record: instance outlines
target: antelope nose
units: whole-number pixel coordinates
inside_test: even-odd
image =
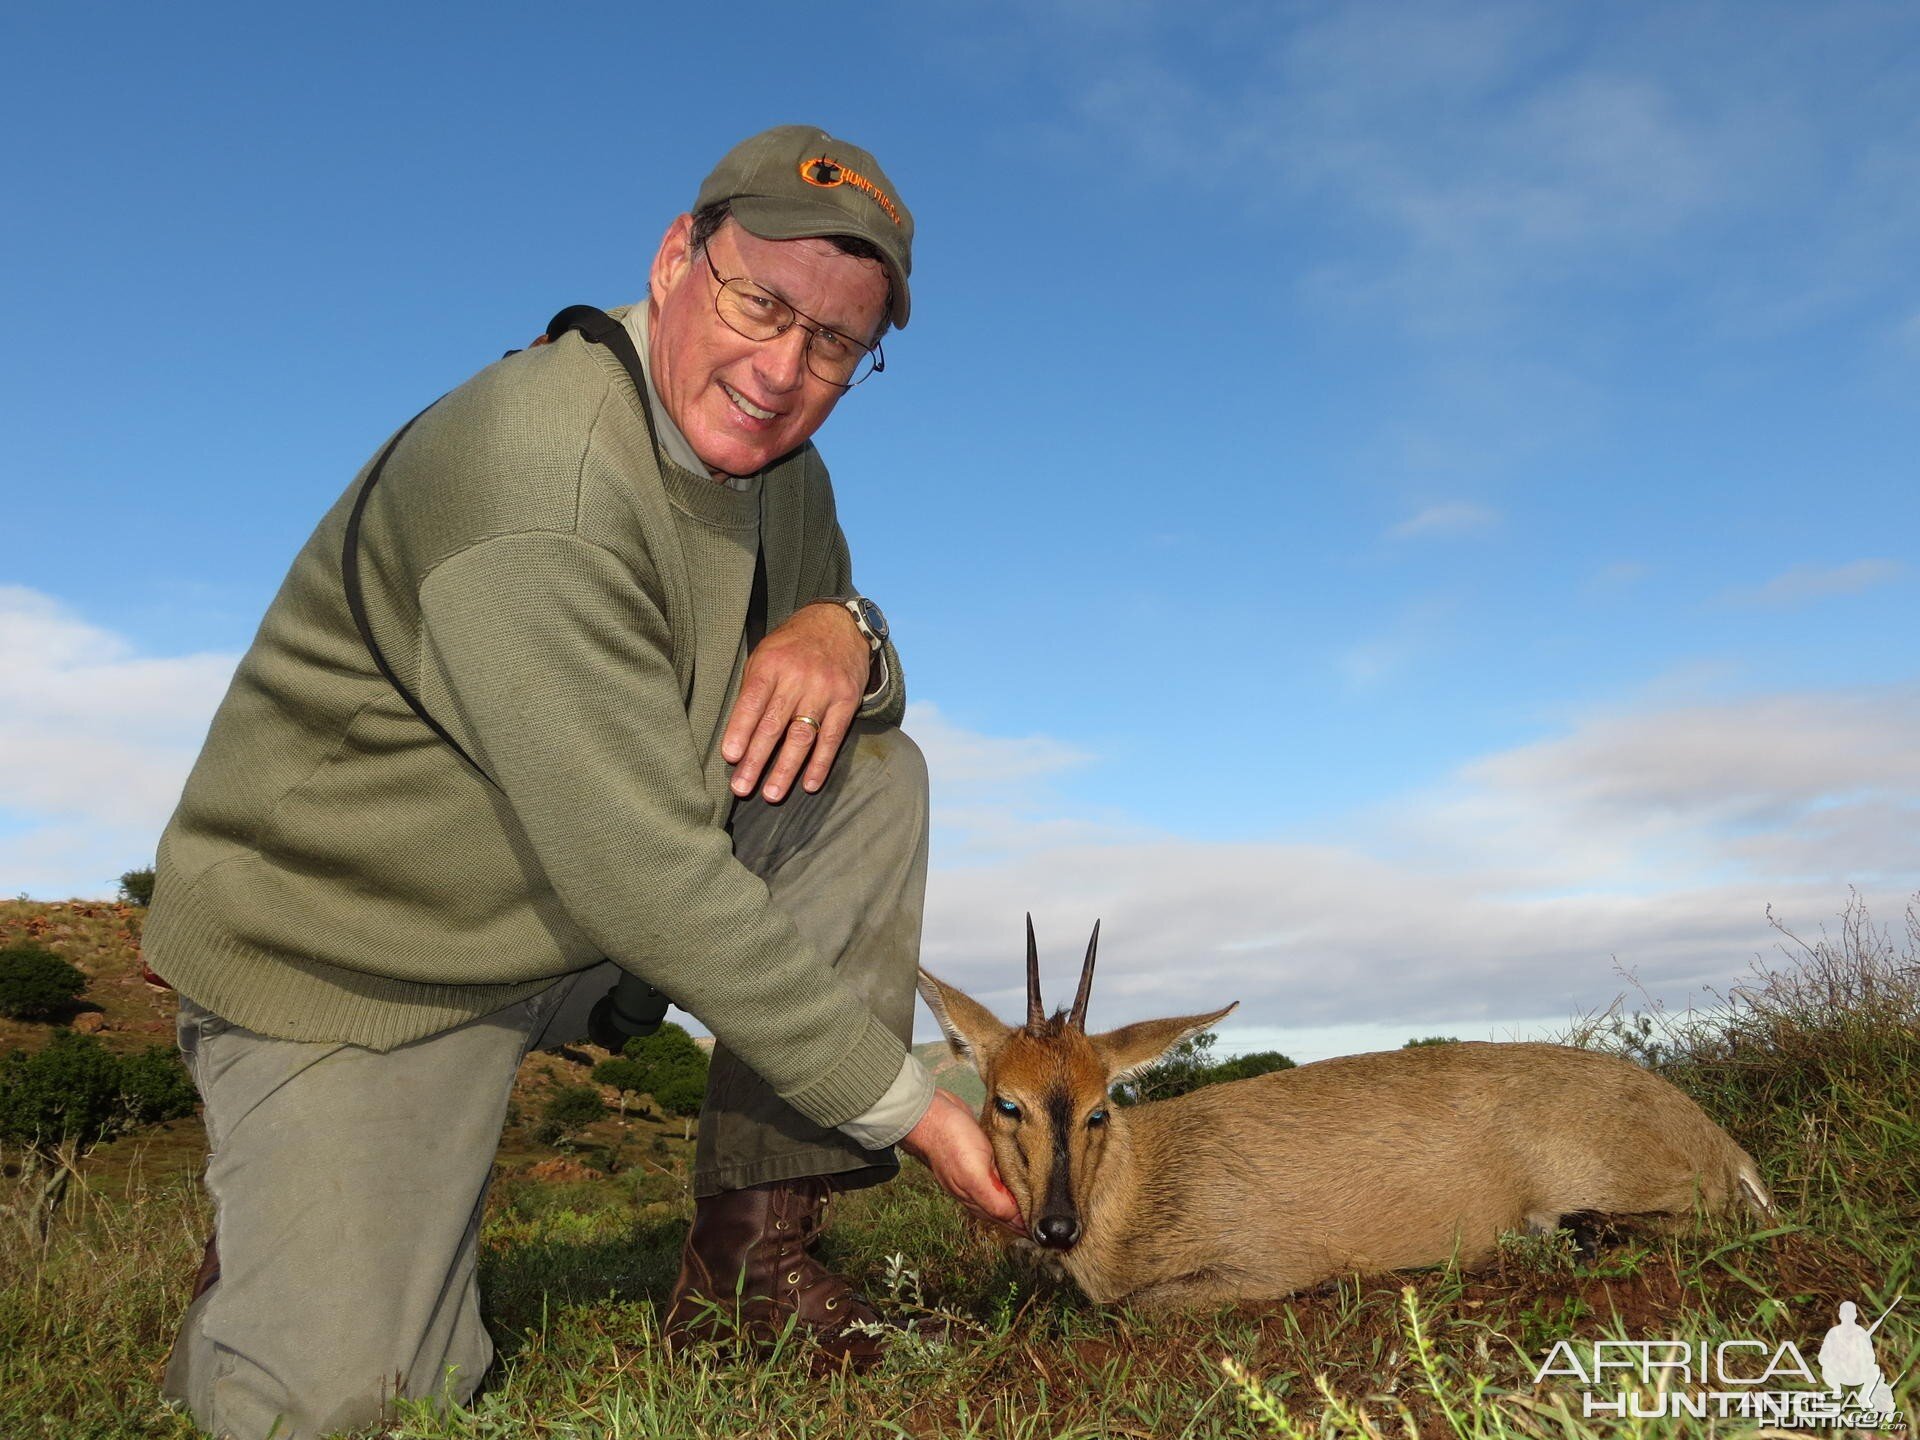
[[[1076,1219],[1070,1216],[1049,1216],[1039,1220],[1036,1227],[1036,1238],[1044,1247],[1062,1249],[1070,1248],[1078,1239],[1079,1227]]]

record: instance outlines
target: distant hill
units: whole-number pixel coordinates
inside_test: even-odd
[[[0,947],[33,946],[46,949],[78,968],[88,979],[88,987],[61,1025],[0,1019],[0,1054],[15,1048],[38,1051],[56,1029],[68,1027],[98,1036],[108,1048],[121,1053],[173,1043],[175,1000],[171,992],[149,985],[144,979],[138,940],[145,913],[143,908],[113,901],[46,902],[17,899],[0,901]]]

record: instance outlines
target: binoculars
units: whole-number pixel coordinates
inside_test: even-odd
[[[671,1002],[668,996],[637,976],[623,974],[617,983],[592,1007],[587,1023],[588,1037],[592,1042],[618,1056],[628,1040],[653,1034],[659,1030]]]

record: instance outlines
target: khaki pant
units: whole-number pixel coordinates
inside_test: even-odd
[[[303,1440],[378,1421],[393,1396],[470,1398],[494,1354],[478,1307],[476,1248],[484,1197],[515,1071],[527,1051],[583,1039],[588,1011],[619,974],[610,962],[565,978],[525,1002],[383,1054],[352,1045],[275,1040],[230,1024],[182,997],[179,1043],[203,1098],[211,1151],[205,1181],[215,1204],[221,1278],[187,1310],[164,1387],[212,1434],[243,1440]],[[753,798],[736,804],[731,825],[736,856],[767,882],[773,899],[903,1040],[910,1038],[926,866],[926,775],[917,747],[898,730],[861,725],[849,737],[826,788],[812,797],[797,789],[778,807]],[[848,1186],[888,1178],[898,1162],[804,1120],[722,1047],[714,1055],[693,1173],[696,1194],[807,1175],[835,1174]]]

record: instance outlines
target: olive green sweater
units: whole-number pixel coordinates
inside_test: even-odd
[[[739,491],[655,456],[634,386],[612,353],[574,334],[494,364],[427,411],[395,449],[362,520],[360,568],[372,627],[389,664],[497,784],[488,785],[422,723],[372,665],[343,598],[340,552],[358,478],[304,546],[236,673],[159,849],[157,888],[144,936],[150,963],[183,993],[232,1022],[272,1036],[393,1048],[524,999],[563,975],[608,957],[669,993],[810,1120],[832,1127],[865,1112],[899,1075],[905,1051],[735,859],[724,828],[732,798],[718,743],[738,684],[756,537],[765,539],[771,627],[805,602],[854,588],[825,468],[809,444]],[[896,724],[904,704],[897,656],[887,654],[888,683],[862,713]]]

